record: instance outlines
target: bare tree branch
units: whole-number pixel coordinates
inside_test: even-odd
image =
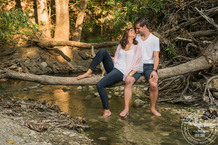
[[[203,13],[202,9],[201,12],[196,6],[195,9],[199,12],[202,17],[203,17],[212,25],[218,30],[218,26],[214,21],[213,19],[209,17],[204,13]]]

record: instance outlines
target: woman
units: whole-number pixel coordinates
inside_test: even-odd
[[[96,55],[91,63],[87,72],[77,77],[77,79],[83,79],[81,78],[91,77],[91,75],[94,70],[100,62],[103,62],[104,67],[107,73],[108,74],[97,83],[97,87],[103,106],[104,112],[102,117],[104,118],[108,117],[112,114],[111,113],[109,109],[107,91],[106,93],[105,87],[106,87],[121,81],[128,81],[138,70],[138,72],[142,72],[142,49],[138,44],[138,43],[135,39],[136,35],[135,31],[132,29],[129,29],[125,30],[122,38],[119,44],[115,53],[114,59],[111,58],[109,54],[105,49],[101,49]]]

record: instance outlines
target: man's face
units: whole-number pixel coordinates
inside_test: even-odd
[[[145,26],[143,27],[140,26],[140,24],[136,24],[136,32],[140,34],[141,36],[143,34],[145,30],[144,29]]]

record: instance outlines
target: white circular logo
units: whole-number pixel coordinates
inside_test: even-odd
[[[204,145],[208,145],[216,142],[215,141],[215,140],[218,134],[217,133],[217,118],[210,119],[206,120],[203,120],[200,115],[197,115],[197,113],[191,113],[187,115],[186,115],[182,121],[181,128],[182,133],[187,142],[193,145],[198,145],[196,144]]]

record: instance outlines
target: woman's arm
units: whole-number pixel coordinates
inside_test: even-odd
[[[132,70],[128,75],[132,77],[137,71],[136,70]]]
[[[139,45],[137,45],[135,53],[133,60],[132,64],[133,63],[132,67],[133,65],[132,71],[139,72],[143,72],[143,56],[142,47]]]
[[[119,45],[121,44],[119,44],[115,52],[114,58],[112,59],[114,62],[115,63],[117,61],[118,55],[119,50],[121,46]]]

